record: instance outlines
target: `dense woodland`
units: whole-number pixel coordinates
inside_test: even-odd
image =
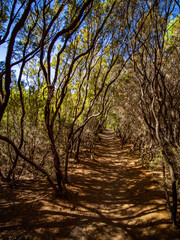
[[[177,227],[178,192],[180,193],[180,51],[180,3],[175,0],[108,0],[104,1],[92,0],[2,0],[0,4],[0,47],[5,60],[0,62],[0,177],[2,182],[7,182],[14,184],[23,177],[38,179],[45,178],[59,198],[66,192],[66,185],[70,183],[68,177],[68,169],[70,161],[78,165],[80,161],[79,155],[83,147],[89,150],[89,161],[93,161],[93,148],[97,141],[101,141],[99,134],[106,128],[112,128],[121,141],[121,147],[127,144],[131,144],[131,153],[136,152],[141,156],[141,164],[147,168],[156,169],[162,172],[167,203],[174,226]]]

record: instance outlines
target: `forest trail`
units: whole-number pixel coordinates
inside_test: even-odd
[[[172,228],[166,208],[165,204],[164,193],[159,186],[157,181],[151,172],[141,167],[138,159],[129,154],[129,147],[121,149],[119,139],[116,138],[111,130],[106,130],[100,135],[101,140],[96,146],[94,160],[81,156],[81,163],[77,165],[72,165],[70,169],[70,181],[73,185],[68,188],[73,194],[71,199],[55,199],[52,193],[49,197],[49,188],[45,182],[24,181],[22,186],[16,189],[6,189],[2,185],[0,194],[1,200],[0,239],[41,239],[91,240],[115,240],[153,239],[151,240],[179,239],[180,232]],[[6,237],[11,235],[11,238]]]

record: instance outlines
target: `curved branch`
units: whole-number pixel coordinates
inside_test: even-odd
[[[18,155],[25,161],[35,168],[37,170],[43,174],[46,178],[49,183],[55,192],[58,193],[58,190],[56,186],[53,182],[50,176],[47,172],[34,162],[32,161],[21,152],[20,151],[12,140],[11,141],[8,137],[0,135],[0,140],[1,140],[10,144],[13,148],[17,155]]]

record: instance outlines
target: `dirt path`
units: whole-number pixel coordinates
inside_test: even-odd
[[[114,137],[112,131],[108,130],[101,135],[101,139],[95,150],[95,159],[91,161],[82,157],[81,164],[71,167],[70,172],[70,179],[73,184],[69,189],[74,193],[71,200],[54,199],[53,194],[49,196],[49,189],[45,182],[24,181],[23,185],[16,189],[6,189],[2,185],[0,194],[1,202],[0,239],[41,239],[94,240],[115,240],[144,239],[161,240],[166,239],[170,240],[179,238],[180,231],[172,229],[169,219],[169,215],[165,207],[164,194],[159,187],[157,182],[149,171],[144,169],[139,165],[138,160],[128,154],[129,148],[120,149],[120,144],[118,139]]]

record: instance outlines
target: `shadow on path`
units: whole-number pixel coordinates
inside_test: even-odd
[[[153,177],[150,172],[143,168],[138,163],[138,159],[134,158],[128,154],[129,148],[120,149],[120,144],[119,139],[115,138],[112,131],[106,130],[101,136],[101,141],[96,145],[95,152],[95,160],[90,162],[90,159],[81,157],[81,164],[74,166],[70,169],[70,175],[72,184],[71,191],[75,193],[70,200],[54,199],[53,194],[49,198],[49,191],[51,191],[44,182],[35,183],[34,181],[24,181],[21,187],[16,190],[10,190],[5,192],[3,186],[1,188],[1,212],[0,227],[2,239],[7,239],[8,234],[12,235],[12,240],[16,234],[16,239],[60,239],[85,240],[92,239],[96,240],[129,239],[154,239],[152,240],[178,239],[179,232],[172,228],[167,211],[165,206],[164,193],[155,182]],[[13,237],[14,232],[16,233]]]

